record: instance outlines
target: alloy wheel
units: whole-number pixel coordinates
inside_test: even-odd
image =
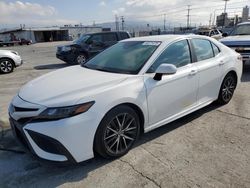
[[[6,73],[8,73],[12,71],[13,70],[13,66],[12,62],[11,62],[8,60],[3,60],[2,62],[1,60],[0,67],[1,72]]]
[[[127,149],[131,147],[131,146],[137,138],[138,126],[134,117],[127,113],[123,113],[116,116],[111,120],[106,129],[104,137],[104,142],[105,146],[110,153],[113,154],[118,155],[127,151]]]
[[[86,62],[86,58],[85,55],[78,55],[77,58],[77,63],[80,64],[84,64]]]
[[[229,78],[228,76],[224,82],[222,89],[222,97],[225,102],[226,102],[230,101],[232,97],[236,86],[235,79],[231,76],[229,76]]]

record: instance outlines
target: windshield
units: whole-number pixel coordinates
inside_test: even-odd
[[[81,37],[73,41],[73,43],[78,44],[84,43],[89,39],[90,35],[82,35]]]
[[[231,35],[250,35],[250,24],[246,24],[248,25],[240,25],[235,28],[232,32]]]
[[[88,61],[86,64],[82,65],[84,67],[97,70],[116,73],[133,74],[137,74],[161,43],[159,42],[134,41],[128,41],[126,42],[120,42],[104,51],[98,55]]]

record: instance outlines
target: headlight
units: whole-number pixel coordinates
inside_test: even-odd
[[[71,47],[69,46],[64,46],[62,47],[62,51],[68,52],[66,51],[71,51]]]
[[[71,117],[88,111],[91,106],[95,103],[94,101],[86,103],[77,105],[65,107],[52,108],[48,108],[39,115],[36,119],[41,119],[56,120]]]

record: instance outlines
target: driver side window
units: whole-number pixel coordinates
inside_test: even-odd
[[[102,36],[100,35],[93,35],[90,40],[96,42],[102,42]]]
[[[162,53],[151,66],[147,72],[150,73],[154,73],[158,67],[162,64],[172,64],[176,66],[177,68],[180,67],[184,66],[190,63],[191,63],[191,58],[189,45],[187,41],[188,40],[183,40],[170,45],[167,49],[162,52]]]

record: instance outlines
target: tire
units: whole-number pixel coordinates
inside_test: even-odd
[[[226,75],[222,83],[219,94],[218,98],[216,102],[219,104],[223,105],[229,103],[233,96],[234,92],[236,88],[237,82],[237,80],[234,74],[230,73]]]
[[[84,54],[78,54],[75,59],[75,63],[77,64],[81,64],[79,65],[84,64],[87,62],[87,56]]]
[[[140,123],[139,118],[136,112],[131,108],[125,105],[121,105],[112,109],[112,110],[107,113],[101,122],[98,128],[95,136],[94,145],[94,150],[100,155],[105,158],[117,158],[122,156],[126,154],[133,146],[136,140],[138,139],[140,131]]]
[[[14,64],[12,60],[8,59],[1,59],[0,62],[0,73],[7,74],[13,72],[14,68]]]

